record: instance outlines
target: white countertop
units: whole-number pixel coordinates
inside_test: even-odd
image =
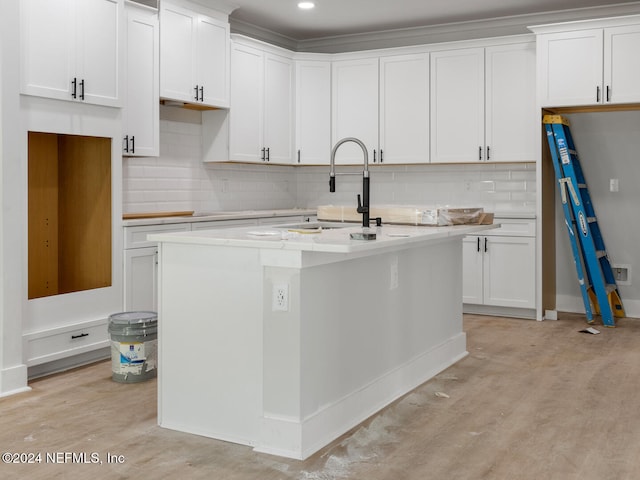
[[[251,218],[263,218],[282,217],[302,215],[316,215],[316,209],[301,209],[295,208],[293,209],[265,210],[224,211],[216,212],[197,212],[192,215],[182,216],[160,217],[138,219],[124,220],[122,225],[127,226],[157,225],[212,221],[233,220]]]
[[[150,240],[161,242],[202,245],[241,247],[343,253],[361,252],[391,247],[396,248],[416,243],[436,241],[452,237],[463,236],[490,229],[499,228],[497,224],[491,225],[465,225],[441,227],[426,227],[395,225],[385,225],[381,227],[371,227],[369,231],[378,233],[376,240],[356,240],[349,238],[352,232],[362,232],[362,226],[350,226],[342,228],[325,229],[320,233],[299,233],[290,231],[286,228],[269,226],[257,226],[148,235]]]

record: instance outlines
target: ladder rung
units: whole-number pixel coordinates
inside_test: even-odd
[[[607,284],[605,288],[605,289],[607,293],[608,294],[612,292],[617,290],[617,286],[614,284]]]
[[[568,149],[568,152],[573,155],[577,155],[577,151],[573,149]]]
[[[595,217],[587,217],[588,224],[589,223],[595,223],[597,222],[597,218]]]
[[[579,183],[578,186],[578,188],[582,189],[586,189],[587,187],[588,186],[584,183]]]
[[[605,257],[607,255],[606,252],[607,251],[599,250],[595,252],[597,253],[596,254],[598,259]]]

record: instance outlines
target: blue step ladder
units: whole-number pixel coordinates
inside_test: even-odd
[[[569,120],[560,115],[544,115],[543,120],[546,129],[548,142],[560,193],[567,228],[588,323],[594,323],[593,313],[600,314],[604,325],[610,327],[615,327],[614,317],[624,317],[625,313],[605,246],[573,140],[570,131]]]

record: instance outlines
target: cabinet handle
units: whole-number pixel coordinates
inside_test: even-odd
[[[266,161],[266,149],[263,147],[261,150],[262,156],[261,154],[261,159],[262,161]]]
[[[80,100],[85,100],[85,81],[83,78],[80,82]]]
[[[608,84],[606,87],[606,101],[607,103],[611,101],[610,96],[610,87]]]
[[[266,148],[266,161],[269,162],[270,160],[270,148]]]
[[[482,146],[479,146],[479,161],[482,161]]]
[[[487,242],[488,240],[486,236],[484,239],[484,252],[487,252]]]
[[[596,102],[599,103],[600,101],[600,86],[597,86],[596,98]]]
[[[131,136],[131,153],[135,153],[135,136]]]
[[[300,149],[298,149],[297,154],[297,163],[301,163],[301,153]]]
[[[76,335],[72,335],[71,338],[72,339],[76,339],[85,337],[90,335],[87,333],[81,333],[83,334]]]
[[[72,85],[72,90],[71,95],[73,99],[76,99],[77,97],[77,79],[78,78],[74,77],[71,83]]]
[[[377,152],[374,148],[373,153],[373,163],[376,163],[377,159],[376,155],[377,153]]]
[[[200,86],[200,101],[204,101],[204,93],[203,95],[204,87],[202,86]]]
[[[124,137],[124,149],[123,147],[124,152],[128,152],[129,150],[129,137],[128,135]]]
[[[384,150],[380,149],[380,163],[383,163],[384,159],[383,158],[383,151]]]
[[[480,252],[480,237],[477,237],[477,252]]]
[[[199,99],[199,89],[197,84],[194,88],[195,92],[195,100],[198,101]]]

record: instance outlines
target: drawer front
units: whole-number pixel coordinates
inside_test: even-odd
[[[124,227],[125,234],[124,245],[124,249],[156,246],[157,242],[147,240],[147,235],[157,233],[182,232],[191,230],[191,223],[179,223],[181,224],[152,225]]]
[[[109,346],[108,320],[104,319],[84,326],[67,327],[50,331],[23,335],[27,360],[27,366],[33,366]]]
[[[214,229],[239,227],[246,226],[253,226],[257,225],[257,219],[253,218],[248,219],[228,220],[212,221],[194,222],[192,225],[192,231]]]
[[[519,219],[499,218],[494,220],[494,223],[499,224],[501,227],[483,232],[483,235],[488,236],[514,236],[535,237],[535,233],[536,227],[534,219]]]

